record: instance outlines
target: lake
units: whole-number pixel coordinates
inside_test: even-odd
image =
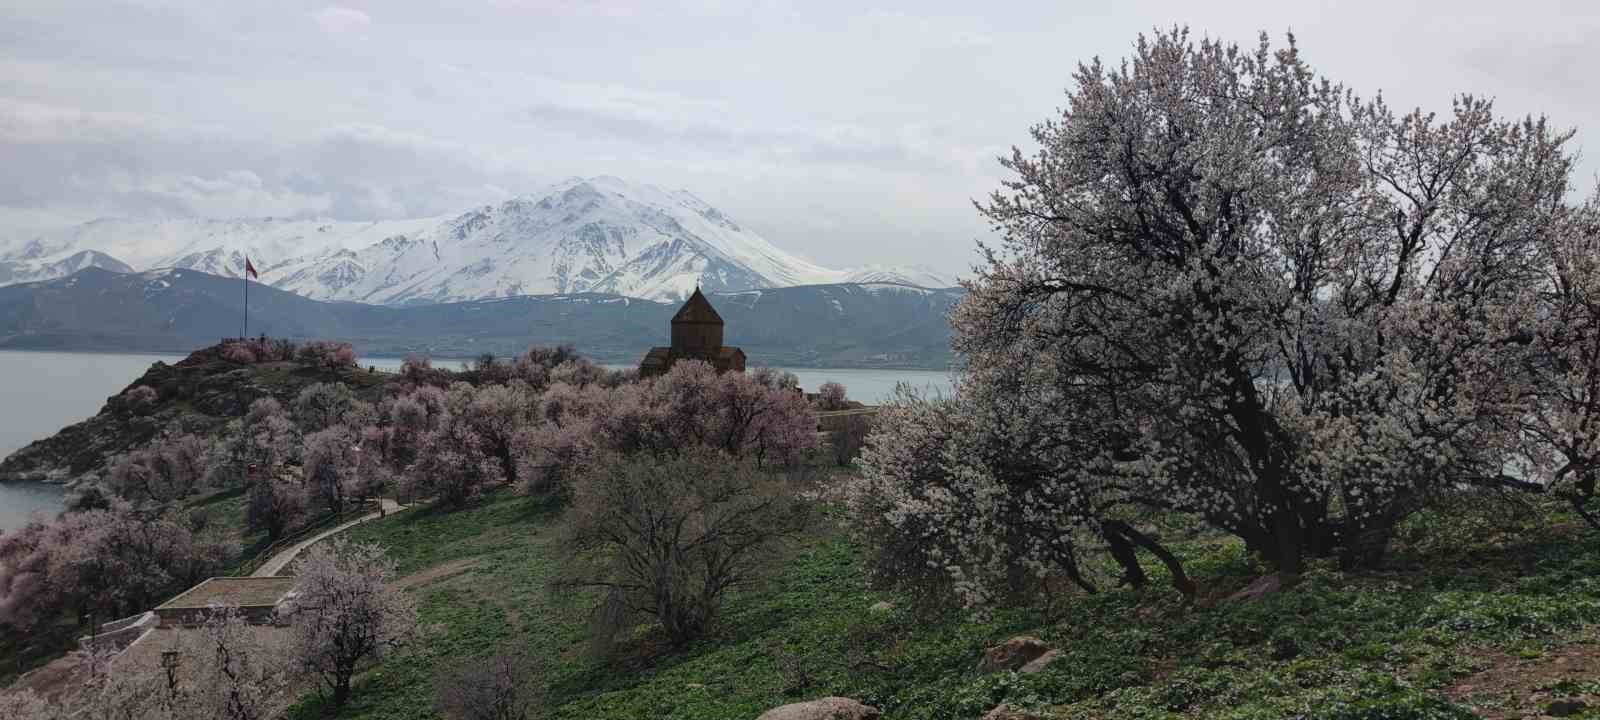
[[[182,357],[161,355],[0,351],[0,458],[34,441],[47,436],[66,426],[93,416],[109,397],[121,391],[156,361],[176,362]],[[58,486],[29,484],[0,484],[0,530],[20,526],[34,510],[53,513],[60,508],[62,491]]]
[[[109,397],[121,391],[156,361],[177,362],[182,356],[158,355],[0,351],[0,457],[95,414]],[[790,368],[806,390],[813,391],[824,382],[835,381],[846,386],[849,398],[874,404],[892,396],[896,384],[904,382],[923,392],[948,394],[952,386],[950,373],[936,371]],[[19,527],[33,511],[54,512],[60,508],[62,493],[57,486],[26,484],[0,484],[0,530]],[[361,365],[392,371],[398,370],[401,358],[361,358]],[[435,367],[454,369],[467,359],[434,359]]]

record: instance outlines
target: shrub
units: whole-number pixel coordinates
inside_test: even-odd
[[[335,426],[307,436],[302,467],[307,503],[321,505],[334,515],[345,512],[353,499],[372,495],[374,485],[381,485],[380,457],[360,446],[361,438],[347,427]]]
[[[216,572],[233,553],[233,548],[198,538],[180,522],[125,510],[94,510],[67,514],[51,522],[33,521],[22,529],[0,535],[0,621],[29,632],[40,623],[54,622],[65,611],[75,611],[81,623],[91,623],[149,607],[155,602]]]
[[[147,385],[138,385],[125,391],[122,396],[127,407],[137,413],[142,414],[149,412],[153,407],[159,398],[159,393],[153,388]]]
[[[298,433],[281,404],[269,397],[254,401],[243,418],[230,423],[209,452],[208,482],[215,487],[243,486],[252,470],[263,477],[275,476],[279,467],[299,455],[297,449]]]
[[[240,364],[254,364],[258,362],[258,357],[248,345],[243,343],[229,343],[224,346],[222,353],[223,360]]]
[[[137,502],[165,503],[183,499],[193,494],[209,476],[209,444],[195,435],[184,435],[166,440],[151,448],[133,451],[113,461],[108,476],[109,486],[121,498]]]
[[[600,562],[594,566],[577,565],[573,585],[603,589],[605,597],[597,613],[597,640],[604,643],[640,616],[653,618],[673,643],[681,645],[698,637],[710,626],[727,591],[751,583],[779,541],[803,528],[808,508],[792,499],[777,482],[764,476],[748,463],[710,449],[696,448],[675,456],[616,458],[585,475],[576,485],[567,547],[577,559]]]
[[[538,666],[524,654],[502,651],[489,658],[472,658],[437,676],[434,687],[434,708],[440,714],[452,720],[525,720],[534,716],[542,699],[542,688],[529,688],[530,680],[538,681]]]
[[[842,467],[850,465],[860,454],[864,446],[871,427],[869,416],[862,414],[852,414],[842,419],[843,426],[830,432],[829,443],[835,462]]]
[[[835,382],[824,382],[818,389],[816,404],[818,409],[830,411],[847,409],[849,405],[846,396],[846,389],[842,384]]]
[[[402,361],[400,371],[401,378],[408,385],[414,388],[426,386],[442,387],[450,383],[450,373],[446,370],[434,368],[430,358],[425,355],[415,354],[408,354]]]
[[[301,390],[293,404],[293,413],[296,421],[302,431],[309,434],[323,430],[344,422],[357,403],[352,389],[342,383],[316,383]]]
[[[479,495],[487,482],[496,475],[496,469],[482,451],[481,441],[460,422],[447,422],[444,426],[423,436],[421,452],[417,460],[407,471],[406,475],[411,493],[434,496],[439,501],[455,507],[464,507]]]
[[[302,345],[296,355],[296,360],[301,363],[329,370],[336,370],[355,367],[356,363],[356,356],[352,346],[348,343],[325,341],[311,341]]]
[[[295,525],[304,513],[306,504],[305,492],[296,484],[282,480],[272,475],[263,475],[252,479],[249,485],[246,506],[246,527],[252,531],[266,531],[268,543],[277,541],[284,535],[287,529]]]
[[[250,364],[288,361],[296,357],[297,346],[287,339],[275,339],[262,337],[225,341],[221,347],[220,356],[227,361],[242,364]]]

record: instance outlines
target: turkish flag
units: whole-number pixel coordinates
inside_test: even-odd
[[[257,272],[253,265],[247,257],[246,259],[245,272],[248,277],[259,279]]]

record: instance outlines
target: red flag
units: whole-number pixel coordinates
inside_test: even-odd
[[[248,277],[259,279],[256,270],[247,257],[246,259],[245,272]]]

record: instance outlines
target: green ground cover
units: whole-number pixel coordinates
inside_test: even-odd
[[[1245,602],[1224,599],[1262,572],[1234,541],[1201,535],[1177,544],[1204,591],[1191,603],[1163,586],[1066,598],[1049,614],[1041,607],[999,611],[982,620],[955,610],[934,618],[914,613],[895,597],[866,588],[861,550],[840,529],[838,512],[802,540],[768,583],[733,596],[714,635],[675,653],[643,626],[606,660],[587,651],[587,596],[550,590],[558,567],[559,509],[501,490],[463,511],[413,510],[354,529],[351,538],[382,543],[399,563],[405,585],[416,595],[431,639],[365,673],[343,718],[431,718],[431,682],[438,669],[510,644],[543,659],[547,718],[751,718],[776,705],[827,695],[851,696],[881,708],[891,719],[977,719],[1001,702],[1060,718],[1445,718],[1539,714],[1550,701],[1575,697],[1596,705],[1600,616],[1600,548],[1584,528],[1547,511],[1505,522],[1434,513],[1411,522],[1384,571],[1351,575],[1321,565],[1288,590]],[[983,648],[1019,634],[1032,634],[1063,650],[1065,656],[1038,674],[978,674],[975,665]],[[297,709],[300,717],[316,717],[320,709],[313,698]],[[887,613],[871,609],[881,599],[897,603]]]

